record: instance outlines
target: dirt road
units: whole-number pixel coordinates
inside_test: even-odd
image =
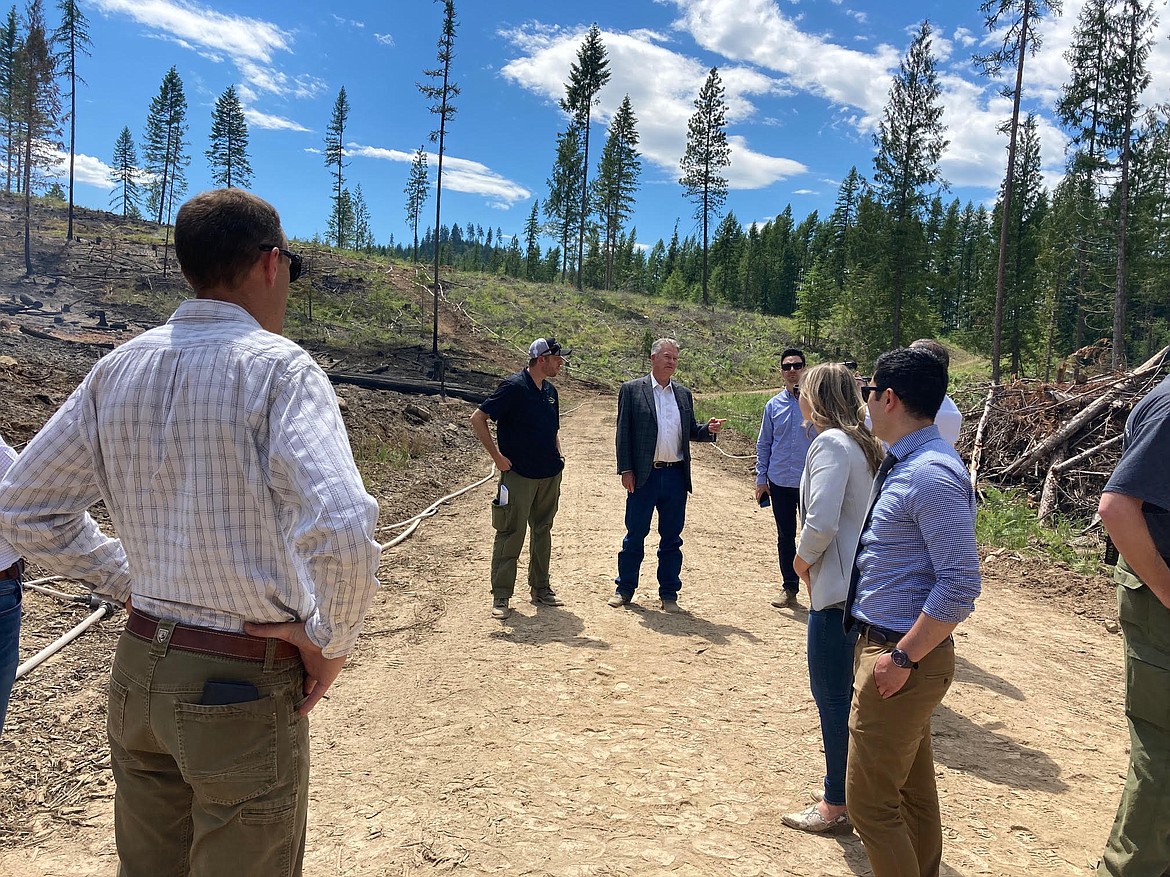
[[[613,401],[591,401],[564,420],[563,442],[568,462],[554,537],[553,584],[568,604],[560,609],[521,603],[506,624],[490,619],[488,486],[451,504],[384,560],[381,590],[359,652],[312,719],[313,774],[307,875],[495,874],[522,875],[862,875],[870,872],[857,837],[810,837],[781,826],[780,814],[805,806],[823,771],[817,715],[809,695],[804,657],[805,611],[771,608],[776,578],[773,522],[750,498],[750,482],[730,477],[711,448],[696,448],[695,485],[684,536],[683,615],[663,614],[645,587],[633,609],[608,608],[624,500],[612,464]],[[944,875],[1086,875],[1107,834],[1122,783],[1127,740],[1122,713],[1121,638],[1001,581],[990,568],[976,614],[959,628],[957,680],[936,718],[934,743],[946,838]],[[115,870],[109,797],[95,800],[81,827],[65,827],[35,848],[0,853],[0,872],[8,876],[110,874]]]

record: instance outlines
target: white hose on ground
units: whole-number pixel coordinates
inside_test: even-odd
[[[71,630],[33,656],[18,667],[15,678],[19,679],[36,667],[79,636],[98,621],[112,613],[116,608],[113,604],[101,602],[91,615]]]
[[[493,464],[491,471],[483,478],[469,485],[438,499],[423,511],[411,518],[398,523],[379,528],[379,532],[396,529],[409,525],[409,529],[400,534],[390,541],[380,545],[380,549],[384,551],[400,543],[410,536],[417,528],[423,519],[434,515],[441,504],[464,494],[490,481],[496,474],[497,470]]]

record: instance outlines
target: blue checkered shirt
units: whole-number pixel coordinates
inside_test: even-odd
[[[862,532],[856,561],[860,575],[852,616],[898,633],[908,631],[921,613],[946,623],[959,623],[970,615],[982,586],[974,532],[975,496],[963,463],[949,443],[944,440],[933,423],[902,438],[889,449],[899,459],[887,477],[867,527]]]

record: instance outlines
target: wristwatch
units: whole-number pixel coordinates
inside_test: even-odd
[[[907,652],[899,648],[895,648],[891,653],[891,659],[894,664],[903,669],[918,669],[919,664],[911,660]]]

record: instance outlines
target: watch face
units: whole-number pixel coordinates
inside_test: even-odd
[[[892,661],[898,666],[905,669],[913,667],[913,663],[909,658],[906,652],[900,649],[894,649],[891,655]]]

